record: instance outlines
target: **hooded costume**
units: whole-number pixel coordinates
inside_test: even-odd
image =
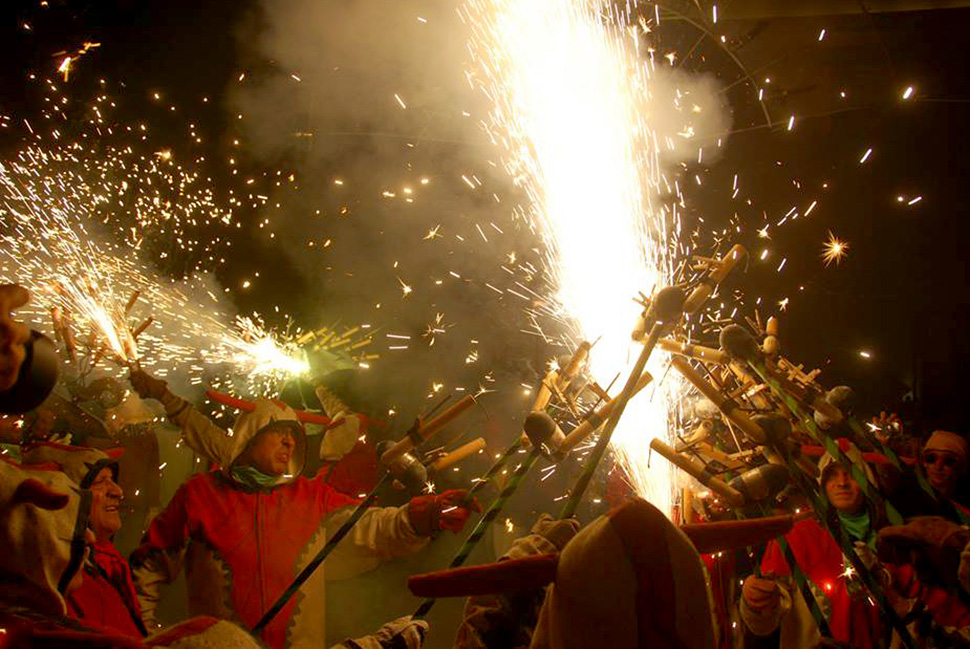
[[[760,543],[792,528],[791,516],[676,527],[657,509],[642,499],[633,499],[594,521],[574,536],[575,522],[540,518],[531,535],[517,541],[507,557],[498,563],[413,576],[408,583],[413,594],[424,597],[469,596],[455,648],[486,647],[545,649],[587,649],[594,646],[615,649],[713,649],[716,645],[708,579],[698,552],[713,552]],[[507,615],[509,599],[524,598],[538,590],[539,608],[534,629],[527,618],[519,621],[527,627],[497,640],[490,636],[493,627],[488,618],[499,617],[511,629]]]
[[[893,563],[877,563],[876,545],[904,545],[907,537],[912,544],[922,531],[908,526],[881,528],[873,513],[864,510],[858,515],[838,514],[841,525],[853,542],[857,553],[870,568],[880,584],[888,602],[907,625],[912,636],[922,645],[924,624],[918,624],[919,618],[932,619],[951,642],[966,642],[970,635],[970,610],[953,591],[920,581],[911,557],[899,552],[891,553],[880,547],[880,559],[891,558]],[[880,646],[888,629],[881,611],[855,576],[836,539],[814,517],[799,521],[785,538],[798,565],[811,582],[810,588],[825,614],[834,640],[854,647],[868,649]],[[742,596],[740,607],[741,618],[752,633],[759,636],[769,635],[780,627],[780,649],[798,649],[817,646],[821,640],[819,630],[800,591],[791,584],[789,565],[779,544],[772,541],[762,558],[761,571],[767,577],[779,577],[780,603],[774,611],[754,611]],[[863,468],[868,479],[874,484],[873,473],[857,447],[843,439],[838,441],[841,449],[854,464]],[[820,482],[822,489],[838,462],[826,452],[819,462]],[[960,563],[960,550],[964,549],[966,538],[962,536],[952,570],[956,582],[957,563],[962,568],[970,563]],[[953,529],[945,528],[950,541],[957,542]],[[902,646],[898,635],[893,635],[893,646]]]
[[[81,586],[66,596],[69,615],[83,621],[86,625],[137,638],[145,636],[147,632],[142,622],[140,609],[128,564],[109,539],[98,539],[92,549],[91,561],[85,564]],[[39,442],[26,448],[23,455],[24,464],[56,466],[69,478],[83,489],[88,489],[101,471],[106,468],[112,471],[114,481],[118,480],[118,458],[121,449],[113,449],[106,452],[91,448]]]
[[[77,584],[76,576],[84,561],[85,542],[90,496],[53,464],[22,467],[0,459],[0,569],[0,630],[0,646],[12,649],[56,649],[66,647],[77,649],[146,649],[150,647],[170,647],[174,649],[258,649],[257,645],[245,631],[229,623],[211,618],[195,618],[144,640],[88,627],[81,621],[68,617],[64,594]]]
[[[883,629],[878,608],[871,604],[864,588],[851,580],[840,544],[813,516],[799,521],[785,539],[798,565],[810,581],[809,587],[825,613],[834,639],[862,649],[871,649],[880,645]],[[742,596],[740,608],[741,618],[750,631],[758,636],[767,636],[780,627],[780,649],[792,649],[817,646],[821,637],[806,601],[790,579],[791,571],[782,548],[776,540],[768,545],[761,563],[761,571],[764,576],[778,578],[780,601],[774,611],[755,611]],[[876,531],[867,511],[857,517],[844,517],[842,522],[859,552],[870,566],[875,557],[872,549]],[[874,476],[857,447],[841,440],[842,450],[853,463],[863,468],[870,482],[874,482]],[[826,452],[819,462],[819,482],[824,493],[825,484],[833,469],[839,466],[834,458]]]
[[[180,487],[164,511],[152,523],[131,560],[145,622],[153,624],[161,586],[172,582],[184,563],[188,584],[189,612],[233,620],[251,629],[338,527],[350,516],[350,507],[358,502],[327,485],[322,474],[310,479],[301,475],[307,441],[294,411],[281,402],[259,399],[252,411],[241,414],[232,430],[225,432],[183,400],[166,391],[161,399],[171,420],[180,427],[189,446],[215,464],[220,470],[195,476]],[[413,501],[409,507],[369,509],[332,554],[262,631],[261,638],[272,648],[323,646],[325,635],[324,579],[345,579],[373,569],[382,561],[413,554],[429,542],[419,524]],[[265,476],[236,462],[255,437],[272,424],[290,426],[296,442],[287,472],[279,477]]]

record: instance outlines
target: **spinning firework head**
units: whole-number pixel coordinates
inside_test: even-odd
[[[754,415],[751,420],[759,426],[765,433],[767,443],[776,444],[782,443],[790,436],[792,429],[790,420],[782,415],[775,413]]]
[[[720,333],[719,340],[721,348],[732,357],[740,360],[749,361],[756,361],[761,358],[762,353],[761,349],[753,335],[747,330],[739,325],[732,324],[723,328]]]
[[[386,467],[394,479],[394,486],[400,490],[405,490],[412,494],[418,494],[427,491],[429,479],[428,471],[421,461],[410,452],[406,452],[397,456]],[[393,441],[385,440],[377,445],[376,450],[378,457],[393,446]]]
[[[535,448],[544,450],[550,448],[554,451],[559,448],[564,438],[564,434],[550,415],[542,411],[534,411],[527,416],[523,425],[523,429],[531,444]]]
[[[814,418],[819,428],[828,429],[842,422],[844,418],[843,413],[850,414],[855,400],[854,390],[847,386],[837,386],[827,392],[821,402],[812,403],[815,407]]]
[[[730,485],[744,495],[746,503],[754,503],[766,500],[778,494],[789,484],[790,476],[787,466],[779,464],[766,464],[746,472],[730,481]]]

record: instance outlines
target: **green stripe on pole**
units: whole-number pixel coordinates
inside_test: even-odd
[[[540,454],[540,449],[534,448],[516,469],[499,495],[491,504],[456,554],[447,568],[451,569],[463,565],[478,543],[483,537],[489,526],[502,510],[508,499],[514,494],[524,477],[536,462]],[[432,598],[427,598],[411,617],[415,619],[423,619],[432,608],[436,600]]]

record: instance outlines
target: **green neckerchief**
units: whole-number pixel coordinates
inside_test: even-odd
[[[868,511],[864,510],[860,514],[850,515],[837,512],[840,521],[851,537],[855,540],[861,541],[875,549],[876,534],[872,531],[870,517]]]
[[[266,474],[260,471],[256,467],[249,465],[242,465],[240,466],[234,466],[231,470],[231,474],[233,479],[245,486],[257,489],[268,489],[279,483],[279,476],[274,476]]]

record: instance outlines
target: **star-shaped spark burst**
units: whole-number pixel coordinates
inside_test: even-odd
[[[830,231],[829,231],[827,240],[823,248],[822,257],[828,267],[833,261],[838,265],[842,259],[846,256],[849,245],[847,242],[839,239]]]
[[[423,239],[426,240],[432,240],[441,237],[439,233],[441,226],[440,224],[430,229]]]

